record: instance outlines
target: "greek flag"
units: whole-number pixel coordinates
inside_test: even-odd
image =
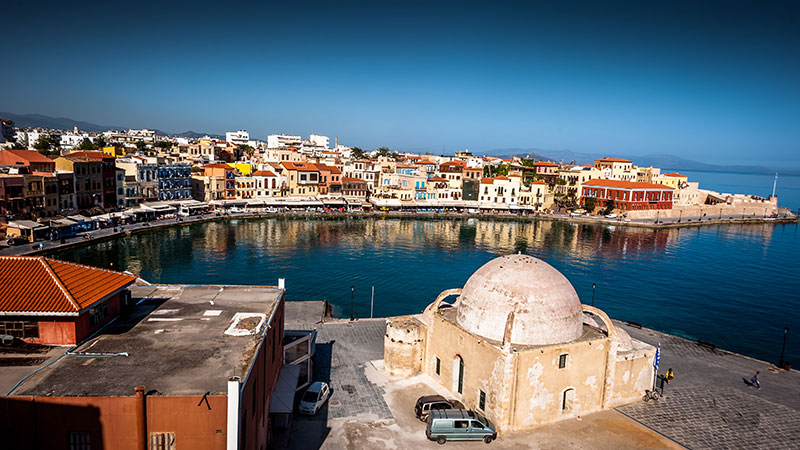
[[[660,362],[660,355],[661,347],[659,342],[657,349],[654,360],[653,364],[656,371],[658,370]]]

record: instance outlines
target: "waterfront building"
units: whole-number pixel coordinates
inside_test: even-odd
[[[657,179],[657,183],[670,187],[674,189],[679,189],[688,182],[688,177],[675,172],[660,175]]]
[[[611,201],[614,205],[614,209],[622,211],[655,210],[672,209],[674,190],[670,187],[659,184],[644,183],[605,179],[589,180],[583,184],[581,204],[585,206],[587,196],[596,199],[598,208],[604,206]]]
[[[68,156],[75,157],[84,157],[93,159],[100,162],[102,190],[101,201],[103,208],[110,209],[116,208],[117,204],[116,196],[117,194],[117,189],[115,157],[98,151],[79,151],[69,153]]]
[[[341,181],[342,185],[342,193],[345,198],[366,199],[369,192],[367,188],[367,182],[358,178],[342,177]]]
[[[189,164],[181,163],[175,164],[158,164],[156,172],[157,178],[158,199],[162,201],[167,200],[183,200],[192,198],[191,167]]]
[[[55,159],[56,169],[61,172],[71,172],[74,177],[74,182],[75,206],[78,210],[87,211],[98,206],[103,206],[103,163],[101,159],[78,156],[71,154],[66,155]]]
[[[581,196],[583,183],[593,179],[599,179],[604,178],[604,172],[588,164],[583,166],[574,166],[569,168],[565,168],[558,171],[558,179],[554,187],[556,193],[560,195],[578,200]]]
[[[336,167],[320,163],[316,163],[312,165],[316,167],[319,173],[319,195],[328,195],[337,196],[342,194],[342,176],[341,171]]]
[[[604,173],[604,179],[626,181],[636,181],[638,173],[638,168],[630,161],[625,159],[608,157],[595,160],[593,165]]]
[[[255,198],[272,197],[280,197],[282,192],[282,188],[284,184],[284,180],[280,176],[269,170],[259,170],[253,173],[252,177],[255,183]]]
[[[128,196],[132,199],[137,198],[141,201],[154,201],[158,200],[158,183],[157,164],[148,162],[145,158],[138,156],[130,156],[116,160],[116,166],[124,170],[126,177],[133,177],[138,186],[136,195]]]
[[[624,330],[617,328],[603,311],[581,303],[571,283],[557,270],[542,260],[526,255],[512,255],[493,259],[474,272],[462,289],[446,289],[419,315],[388,318],[384,346],[384,368],[392,376],[406,377],[421,373],[427,374],[464,405],[485,415],[503,432],[528,430],[543,424],[576,417],[640,400],[645,390],[652,385],[655,348],[630,337]],[[452,304],[444,302],[454,296]]]
[[[227,180],[223,177],[215,176],[209,176],[202,174],[192,175],[192,198],[198,201],[206,203],[216,200],[225,200],[227,197],[228,190],[226,190],[226,184]]]
[[[222,180],[224,187],[224,199],[232,199],[236,198],[236,185],[235,181],[236,177],[236,170],[231,165],[219,163],[221,164],[211,164],[203,166],[204,176],[208,177],[211,179]],[[209,183],[212,187],[217,185],[215,183]]]
[[[10,335],[29,343],[48,345],[76,345],[119,314],[128,297],[124,290],[136,280],[135,276],[57,260],[44,257],[12,256],[0,256],[0,273],[5,274],[0,279],[0,334]]]
[[[281,174],[286,181],[287,194],[290,196],[316,197],[319,191],[319,171],[315,165],[311,163],[289,162],[281,162],[282,173]]]
[[[635,181],[640,182],[654,183],[658,183],[658,180],[661,175],[661,169],[650,166],[648,167],[637,167],[637,176]]]
[[[522,185],[522,177],[518,175],[511,176],[485,177],[481,179],[479,195],[479,204],[489,206],[515,206],[519,203],[517,198],[520,193]]]
[[[25,214],[24,179],[23,175],[15,174],[0,174],[0,213],[4,216],[20,217]]]
[[[368,189],[372,192],[380,185],[381,181],[382,166],[379,162],[371,160],[353,160],[345,162],[342,169],[343,176],[345,177],[361,179],[367,182]]]
[[[545,181],[532,181],[528,186],[522,186],[518,198],[518,204],[521,206],[532,206],[536,212],[549,209],[554,203],[554,196],[550,185]]]

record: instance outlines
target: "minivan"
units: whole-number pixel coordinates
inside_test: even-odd
[[[457,441],[462,440],[482,440],[487,444],[492,442],[497,436],[497,432],[490,422],[483,416],[475,411],[462,409],[453,409],[449,410],[432,410],[427,419],[426,435],[429,440],[434,440],[440,444],[444,444],[449,440]]]

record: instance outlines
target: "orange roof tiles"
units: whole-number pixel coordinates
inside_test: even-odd
[[[445,178],[441,177],[432,177],[427,179],[429,180],[427,181],[448,181]]]
[[[133,283],[137,277],[133,275],[42,257],[10,256],[0,256],[0,311],[26,313],[71,313],[76,314]]]
[[[665,176],[674,177],[678,177],[689,178],[676,172],[672,172],[674,173],[667,173],[663,175]]]
[[[632,161],[624,159],[618,158],[600,158],[602,159],[598,159],[595,161],[608,162],[614,162],[631,163]]]
[[[361,182],[366,183],[366,181],[358,178],[346,177],[342,177],[342,179],[340,180],[347,182]]]
[[[270,171],[264,170],[260,170],[253,173],[253,176],[268,177],[276,177],[277,175]]]
[[[48,158],[37,151],[33,150],[19,150],[8,149],[0,151],[0,161],[15,159],[30,163],[32,162],[39,163],[53,163],[52,159]]]
[[[309,171],[313,171],[315,172],[319,170],[311,163],[291,162],[282,162],[281,165],[285,168],[289,170],[304,171],[308,172]]]
[[[422,161],[418,161],[414,164],[427,165],[435,165],[436,163],[426,160],[420,160]]]
[[[632,189],[648,189],[671,190],[673,189],[669,187],[661,184],[655,184],[643,182],[635,182],[618,180],[600,179],[593,179],[583,183],[584,187],[590,186],[619,188]]]
[[[234,169],[233,167],[228,164],[224,164],[221,163],[217,164],[209,164],[201,167],[206,168],[213,168],[230,169]]]
[[[83,157],[93,159],[97,159],[101,160],[104,158],[113,158],[112,156],[104,154],[103,152],[95,151],[74,151],[76,152],[71,152],[64,156],[69,157]]]
[[[558,164],[551,162],[544,161],[541,161],[533,163],[533,166],[539,166],[554,167],[558,167]]]

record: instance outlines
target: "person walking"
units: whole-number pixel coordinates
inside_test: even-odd
[[[756,371],[752,378],[751,379],[752,386],[753,386],[760,390],[761,389],[759,377],[760,371]]]
[[[674,373],[672,368],[669,368],[664,377],[667,384],[670,384],[671,379],[675,378],[674,377]]]

